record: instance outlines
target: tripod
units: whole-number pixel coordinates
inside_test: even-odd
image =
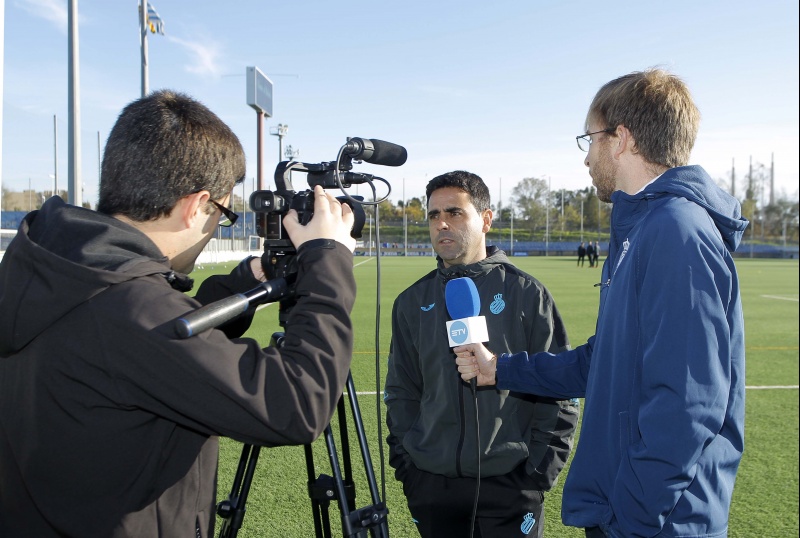
[[[349,442],[347,432],[344,396],[340,397],[337,408],[344,463],[344,478],[340,466],[334,437],[330,424],[325,428],[324,433],[333,476],[321,475],[316,479],[311,445],[305,445],[309,496],[311,500],[317,538],[331,538],[329,511],[330,500],[338,501],[342,521],[343,537],[366,538],[368,530],[373,538],[388,538],[387,507],[380,499],[362,422],[352,375],[348,372],[346,388],[351,407],[373,504],[360,509],[350,509],[355,503],[355,487],[352,477]],[[253,304],[280,301],[279,323],[285,327],[287,314],[292,305],[290,283],[292,276],[285,278],[275,278],[247,292],[235,295],[206,305],[175,320],[174,328],[178,337],[187,338],[232,319],[244,312]],[[246,503],[260,452],[261,446],[244,445],[229,497],[217,505],[217,514],[224,519],[219,538],[235,538],[243,522]],[[281,331],[272,335],[270,346],[281,347],[285,335]]]
[[[355,504],[355,486],[353,479],[344,398],[344,393],[337,404],[337,410],[344,465],[344,476],[340,465],[334,436],[330,423],[323,431],[333,476],[323,474],[316,477],[313,454],[311,445],[304,445],[308,480],[308,490],[313,513],[316,538],[331,538],[329,507],[332,500],[338,500],[344,537],[360,537],[388,538],[387,507],[380,499],[362,422],[352,375],[348,373],[346,387],[364,464],[365,471],[373,504],[359,509],[351,509]],[[229,497],[218,504],[217,514],[224,519],[219,538],[236,538],[244,518],[246,501],[250,490],[261,447],[249,445],[244,445]],[[270,344],[280,346],[283,338],[283,333],[274,333]]]

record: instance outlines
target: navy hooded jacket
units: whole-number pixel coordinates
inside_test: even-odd
[[[596,334],[579,348],[556,355],[519,353],[498,358],[497,387],[555,397],[586,397],[584,417],[576,454],[565,483],[561,517],[567,526],[600,527],[611,537],[726,537],[729,507],[744,440],[745,355],[743,318],[738,279],[732,256],[748,223],[741,215],[739,202],[717,187],[701,167],[691,166],[670,169],[636,195],[614,192],[611,242],[602,274]]]

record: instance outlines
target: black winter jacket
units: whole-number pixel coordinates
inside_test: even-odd
[[[452,477],[476,477],[478,469],[475,442],[475,409],[468,385],[461,380],[447,336],[446,323],[449,319],[445,303],[445,288],[447,280],[467,276],[475,282],[481,301],[480,315],[486,317],[490,341],[485,346],[497,354],[519,349],[533,349],[557,352],[569,349],[566,331],[550,294],[540,282],[512,265],[503,251],[488,246],[487,258],[474,264],[445,267],[438,257],[438,267],[399,295],[394,304],[392,319],[392,337],[385,391],[391,465],[396,468],[396,477],[403,482],[409,463],[425,471]],[[507,473],[523,462],[541,491],[550,489],[568,459],[578,418],[577,401],[563,401],[488,387],[479,387],[478,396],[481,448],[481,476],[499,476]]]
[[[216,328],[186,339],[176,337],[173,320],[201,305],[181,291],[189,279],[173,272],[159,250],[145,235],[119,220],[52,199],[25,219],[0,265],[0,536],[203,537],[212,534],[219,435],[250,444],[273,446],[309,443],[321,433],[330,420],[345,383],[352,354],[352,329],[349,316],[355,294],[351,252],[335,241],[317,240],[303,245],[297,252],[296,304],[289,313],[284,346],[264,349],[253,339],[233,339]],[[258,286],[244,262],[228,276],[208,279],[197,294],[205,303]],[[252,310],[228,330],[243,332],[253,314]]]

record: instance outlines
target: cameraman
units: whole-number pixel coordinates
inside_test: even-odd
[[[297,250],[296,304],[288,315],[284,347],[263,349],[252,339],[237,339],[249,325],[254,308],[222,330],[209,330],[189,339],[177,339],[172,321],[204,304],[256,287],[264,277],[258,257],[245,259],[227,276],[212,277],[200,287],[196,300],[184,294],[193,283],[186,275],[220,223],[228,224],[237,217],[227,209],[233,188],[246,174],[243,147],[229,128],[202,104],[182,94],[161,90],[126,106],[109,135],[103,160],[98,212],[67,205],[56,196],[25,218],[0,267],[0,536],[206,537],[213,533],[219,435],[250,444],[273,446],[311,443],[328,424],[344,386],[352,354],[352,328],[349,314],[354,302],[352,211],[316,187],[314,217],[303,227],[292,210],[283,223]]]

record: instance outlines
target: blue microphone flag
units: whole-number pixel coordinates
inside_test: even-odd
[[[445,288],[445,301],[448,312],[453,321],[447,321],[448,340],[451,347],[489,341],[485,317],[479,316],[480,310],[480,300],[476,286],[470,278],[463,277],[448,281]]]

